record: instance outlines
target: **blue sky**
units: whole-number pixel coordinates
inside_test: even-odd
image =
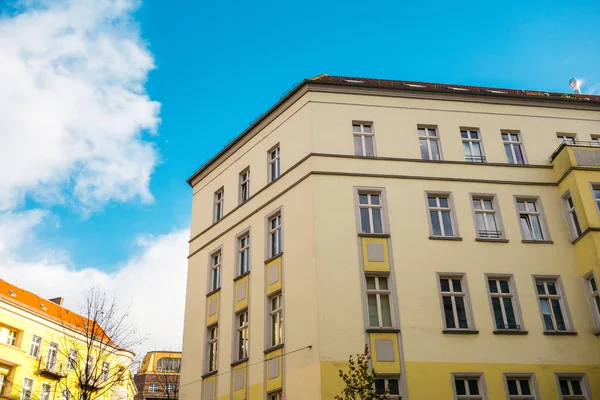
[[[80,81],[98,89],[116,86],[135,94],[137,106],[144,108],[103,127],[86,127],[91,133],[77,144],[93,142],[93,156],[66,157],[80,147],[70,146],[46,166],[44,157],[54,151],[52,143],[45,143],[40,155],[22,165],[36,164],[27,177],[52,173],[25,186],[12,183],[21,200],[0,202],[0,227],[10,213],[17,218],[34,209],[41,213],[23,223],[22,236],[5,260],[13,275],[45,293],[52,290],[52,279],[44,286],[23,278],[23,263],[47,264],[74,272],[89,268],[97,273],[115,274],[151,256],[152,244],[175,232],[180,232],[176,259],[160,258],[159,269],[185,271],[185,234],[190,218],[191,190],[184,180],[300,80],[321,74],[412,80],[567,92],[570,77],[584,79],[583,92],[600,93],[600,4],[596,1],[507,1],[495,3],[430,1],[426,2],[373,1],[223,2],[145,0],[140,5],[133,0],[86,0],[86,7],[107,20],[96,20],[73,0],[39,0],[48,18],[63,12],[71,18],[67,24],[76,31],[109,33],[117,50],[101,60],[83,50],[72,59],[94,60],[104,66],[88,74],[89,63],[64,64],[73,85]],[[45,60],[53,74],[56,60],[64,60],[60,34],[55,41],[32,20],[40,16],[26,7],[11,8],[18,3],[7,1],[0,22],[0,56],[10,54],[27,69],[22,50],[45,46],[58,54]],[[48,103],[38,104],[39,87],[21,102],[24,110],[35,104],[40,124],[25,144],[44,140],[46,126],[54,127],[55,99],[67,92],[58,90]],[[71,126],[95,125],[114,114],[107,108],[110,102],[90,105],[101,110],[56,130],[72,140],[80,132]],[[104,147],[103,138],[122,129],[132,150],[115,158]],[[24,121],[30,117],[25,112],[4,135],[10,139],[30,128]],[[85,96],[64,104],[66,119],[89,108],[74,111]],[[0,69],[0,78],[11,82],[20,76],[20,70]],[[120,181],[100,196],[91,189],[102,186],[107,179]],[[118,43],[133,37],[137,52],[123,51]],[[130,171],[143,164],[140,170],[121,180],[106,171]],[[6,97],[7,115],[18,115],[13,97]],[[77,184],[90,175],[95,184],[78,192]],[[9,150],[16,155],[28,151],[24,145]],[[113,22],[128,17],[132,19],[125,27]],[[0,234],[0,268],[2,272],[2,238]],[[92,39],[82,34],[79,38],[83,44]],[[120,148],[121,137],[109,144]],[[28,42],[37,33],[43,40]],[[25,251],[22,243],[34,244]]]

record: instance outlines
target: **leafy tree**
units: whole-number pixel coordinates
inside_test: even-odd
[[[368,345],[365,345],[364,354],[356,354],[356,359],[351,355],[349,358],[349,370],[347,373],[340,369],[339,375],[345,383],[345,387],[342,391],[341,395],[335,396],[335,400],[389,400],[388,388],[384,394],[378,394],[375,390],[376,371],[371,371],[369,364],[371,359],[369,351]]]

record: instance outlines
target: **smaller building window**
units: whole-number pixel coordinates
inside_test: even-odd
[[[359,209],[361,228],[361,233],[383,233],[383,207],[381,199],[381,192],[375,192],[371,193],[367,192],[358,192],[359,202]]]
[[[427,199],[429,212],[431,232],[432,236],[449,237],[457,236],[453,227],[453,221],[450,197],[450,195],[446,195],[428,194]]]
[[[455,400],[483,400],[486,398],[484,394],[482,378],[482,375],[472,375],[470,374],[465,376],[461,375],[454,375]]]
[[[174,393],[175,391],[175,384],[173,383],[167,383],[166,386],[166,393]]]
[[[600,185],[593,185],[592,188],[594,199],[596,203],[596,205],[599,211],[600,211]]]
[[[585,375],[581,374],[561,374],[557,375],[559,390],[561,396],[561,400],[587,400],[591,399]]]
[[[208,363],[207,367],[209,372],[215,371],[217,369],[218,357],[218,329],[217,324],[213,326],[208,328],[207,342],[208,344]]]
[[[387,390],[388,398],[396,400],[396,399],[401,400],[400,385],[400,378],[396,376],[397,377],[377,377],[375,380],[375,390],[378,395],[386,394],[386,388]]]
[[[180,370],[180,363],[181,359],[180,358],[170,357],[161,357],[157,362],[157,371],[160,372],[179,372]]]
[[[470,319],[470,314],[466,286],[466,282],[464,276],[460,275],[445,275],[439,277],[439,286],[443,309],[444,321],[444,326],[446,330],[467,330],[472,329],[472,323]]]
[[[240,203],[244,203],[245,201],[249,200],[250,196],[250,169],[248,168],[241,173],[239,178],[240,180]]]
[[[503,132],[501,134],[504,145],[505,151],[507,158],[509,164],[525,164],[525,161],[523,147],[519,133],[515,133]]]
[[[501,227],[501,221],[496,209],[496,202],[494,196],[473,196],[472,198],[473,210],[475,217],[477,237],[481,239],[503,239],[504,237]]]
[[[562,133],[557,133],[557,137],[561,143],[561,144],[564,143],[568,145],[574,145],[576,142],[575,137],[576,139],[576,134]]]
[[[441,154],[438,137],[437,129],[433,127],[419,127],[418,132],[421,154],[423,160],[441,160]]]
[[[149,385],[149,392],[155,393],[159,392],[159,385],[157,383],[153,383]]]
[[[58,348],[58,344],[54,343],[50,343],[49,345],[47,359],[46,364],[46,368],[51,371],[55,371],[57,367]]]
[[[68,356],[67,369],[71,370],[75,370],[77,366],[78,360],[78,351],[74,349],[70,349],[68,352]]]
[[[283,343],[283,319],[282,298],[282,294],[277,294],[269,298],[270,322],[270,345],[275,346]]]
[[[106,381],[109,379],[110,369],[110,364],[107,362],[103,362],[102,364],[101,377],[102,381]]]
[[[276,393],[271,393],[268,395],[268,399],[271,400],[282,400],[282,392],[274,392]]]
[[[222,253],[220,251],[211,255],[211,286],[210,290],[212,291],[216,290],[220,288],[221,280]]]
[[[546,228],[543,221],[539,198],[527,198],[525,199],[517,199],[517,206],[521,229],[524,240],[533,241],[542,241],[546,240]]]
[[[42,339],[41,337],[34,335],[32,339],[29,351],[29,356],[37,358],[41,355],[40,354]]]
[[[12,346],[16,346],[18,334],[17,331],[7,327],[0,327],[0,338],[2,342],[8,345]]]
[[[239,254],[238,258],[239,262],[238,274],[241,275],[249,271],[250,261],[250,234],[246,234],[238,238]]]
[[[385,327],[392,327],[391,304],[390,298],[391,292],[388,282],[388,278],[381,276],[367,276],[366,279],[367,295],[367,299],[369,319],[369,323],[370,327],[382,328]]]
[[[571,235],[573,240],[577,238],[582,234],[582,230],[579,222],[572,196],[569,191],[563,196],[563,200]]]
[[[353,127],[354,149],[356,156],[371,157],[375,156],[374,136],[372,124],[353,123]]]
[[[545,278],[536,278],[535,281],[536,289],[539,301],[539,304],[545,331],[554,332],[567,331],[569,328],[567,318],[567,312],[566,308],[559,284],[558,279],[554,278],[547,279]]]
[[[596,330],[600,332],[600,294],[599,287],[593,272],[590,272],[585,278],[586,289],[588,294],[593,317],[596,326]]]
[[[28,378],[24,378],[23,381],[20,394],[20,400],[31,400],[32,396],[33,384],[33,380]]]
[[[278,145],[277,147],[269,151],[269,182],[272,182],[277,179],[280,175],[280,148]]]
[[[537,400],[536,393],[535,385],[532,378],[532,375],[506,375],[505,378],[506,386],[509,400]]]
[[[280,213],[268,219],[269,220],[269,252],[270,257],[274,257],[282,252],[282,218]]]
[[[39,400],[48,400],[50,399],[51,389],[51,385],[50,385],[46,383],[42,383],[40,391]]]
[[[465,156],[465,160],[469,162],[480,163],[485,163],[485,157],[484,155],[479,132],[477,130],[467,129],[461,129],[461,137]]]
[[[237,331],[237,341],[236,345],[237,349],[237,360],[241,360],[247,358],[249,355],[249,348],[248,325],[248,310],[241,312],[236,315]]]
[[[517,303],[515,294],[513,292],[512,282],[510,277],[488,277],[488,287],[491,300],[493,315],[495,323],[495,328],[498,330],[520,330],[522,328],[519,322],[519,316],[517,310]]]
[[[221,188],[214,194],[214,222],[217,222],[223,218],[224,212],[224,190],[225,189]]]

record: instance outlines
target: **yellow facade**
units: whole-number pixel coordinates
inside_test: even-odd
[[[79,394],[79,382],[74,371],[67,366],[68,350],[77,350],[79,362],[83,363],[87,354],[86,339],[79,331],[67,328],[65,320],[59,320],[48,313],[48,309],[57,308],[55,304],[0,280],[0,377],[2,381],[0,396],[7,399],[63,400],[63,390],[68,389],[73,397]],[[122,372],[122,379],[109,389],[97,394],[94,398],[108,400],[132,400],[137,392],[131,376],[130,368],[135,355],[128,350],[117,349],[109,352],[105,350],[101,354],[111,354],[104,358],[109,365],[109,377],[115,377]],[[14,332],[15,339],[13,343],[7,339],[7,332]],[[77,315],[60,306],[60,311],[67,315]],[[94,358],[98,358],[98,348],[93,348],[90,353]],[[33,342],[39,340],[36,352]],[[32,383],[30,391],[28,382]]]
[[[476,379],[485,400],[507,399],[508,381],[515,377],[526,379],[535,390],[536,399],[560,399],[559,380],[578,380],[589,399],[600,396],[600,324],[587,277],[600,277],[600,215],[592,187],[600,181],[600,148],[590,143],[559,146],[558,132],[574,132],[578,141],[588,142],[600,133],[600,100],[583,101],[530,96],[503,96],[490,93],[477,96],[460,92],[362,87],[358,84],[326,85],[308,79],[189,180],[193,189],[191,233],[180,396],[185,400],[205,399],[207,383],[216,399],[243,398],[232,391],[239,339],[238,314],[248,310],[249,355],[244,364],[247,399],[268,400],[281,389],[284,399],[331,399],[343,389],[337,370],[347,367],[348,356],[359,353],[369,343],[373,355],[372,366],[382,379],[399,380],[402,399],[453,399],[461,379]],[[467,328],[450,328],[441,282],[445,279],[460,279]],[[380,195],[383,231],[373,235],[362,230],[358,195],[362,193]],[[429,197],[448,198],[453,234],[440,238],[433,229]],[[515,320],[495,314],[489,280],[508,283]],[[355,157],[353,124],[370,124],[374,139],[374,157]],[[442,160],[422,160],[418,129],[424,127],[435,128]],[[474,199],[492,200],[498,229],[481,232],[474,208]],[[518,201],[535,202],[543,231],[538,240],[529,240],[524,217]],[[466,162],[461,131],[477,131],[485,157],[484,162]],[[509,164],[501,133],[518,133],[526,164]],[[273,349],[273,295],[282,297],[283,343]],[[217,248],[222,252],[221,286],[213,295],[208,288],[211,277],[209,257]],[[249,231],[251,238],[249,273],[238,280],[240,259],[239,234]],[[208,327],[218,325],[218,364],[215,371],[207,371]],[[238,198],[239,173],[251,167],[251,198],[240,205]],[[272,257],[272,215],[281,215],[281,254]],[[573,237],[564,196],[570,194],[582,233]],[[270,155],[274,146],[279,146],[281,177],[270,183]],[[224,187],[224,219],[213,221],[214,193]],[[555,314],[542,316],[543,304],[557,304],[564,321]],[[540,296],[540,286],[558,290],[555,303]],[[218,295],[217,315],[207,317],[208,301]],[[270,375],[271,358],[280,354],[279,376]],[[375,291],[389,297],[390,311],[375,301]],[[238,287],[246,284],[244,303],[240,304]],[[509,322],[500,329],[500,317]],[[456,310],[456,324],[463,323]]]

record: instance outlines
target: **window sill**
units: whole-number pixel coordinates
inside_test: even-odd
[[[524,330],[495,330],[494,329],[493,334],[504,335],[527,335],[528,333],[528,331]]]
[[[206,297],[209,297],[216,293],[218,293],[221,289],[220,287],[216,289],[211,291],[206,294]]]
[[[544,335],[557,336],[573,336],[577,335],[577,332],[573,331],[544,331],[543,333]]]
[[[492,242],[503,243],[507,243],[510,241],[507,239],[500,239],[482,238],[476,238],[475,240],[478,242],[487,242],[494,243]]]
[[[267,264],[276,259],[282,256],[283,254],[283,252],[279,252],[279,253],[269,258],[264,261],[264,264]]]
[[[442,333],[447,334],[464,334],[466,335],[477,334],[480,332],[477,330],[459,330],[446,329],[442,330]]]
[[[520,242],[524,243],[531,244],[554,244],[554,242],[550,240],[523,240]]]
[[[235,367],[236,366],[244,363],[248,361],[248,359],[250,358],[246,357],[245,358],[235,361],[230,364],[231,367]]]
[[[462,237],[452,236],[432,236],[434,235],[428,237],[431,240],[439,240],[458,241],[462,241],[463,239]]]
[[[218,372],[218,370],[216,370],[208,372],[201,376],[202,379],[204,379],[217,374]]]
[[[238,277],[233,278],[233,282],[235,282],[241,279],[250,274],[250,271],[248,271],[244,273],[237,276]]]
[[[371,333],[399,333],[400,331],[400,329],[394,328],[382,328],[370,327],[366,329],[366,332]]]
[[[358,236],[361,237],[380,238],[389,238],[390,236],[390,234],[382,233],[359,233]]]
[[[277,345],[276,345],[269,348],[265,349],[263,353],[266,354],[267,354],[276,350],[283,348],[284,344],[282,343]]]

